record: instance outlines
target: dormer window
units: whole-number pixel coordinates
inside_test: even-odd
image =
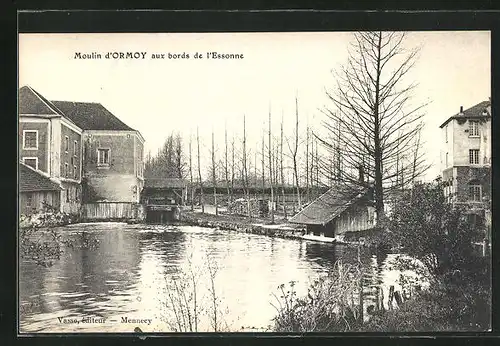
[[[469,137],[478,137],[479,135],[479,122],[477,121],[469,120]]]

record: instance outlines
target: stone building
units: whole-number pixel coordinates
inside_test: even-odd
[[[144,158],[143,154],[144,148],[144,139],[141,134],[124,123],[99,103],[93,103],[58,101],[52,101],[69,118],[83,130],[82,138],[83,148],[83,199],[85,203],[102,201],[139,203],[140,199],[140,193],[144,185]]]
[[[452,202],[481,204],[489,202],[491,197],[491,101],[483,101],[465,110],[460,106],[460,112],[447,119],[441,126],[444,146],[441,155],[443,182],[447,185],[444,192]]]
[[[57,107],[29,86],[24,86],[19,91],[19,116],[18,135],[19,161],[50,178],[61,186],[60,197],[57,204],[61,211],[69,213],[78,213],[81,202],[82,138],[82,130]]]
[[[19,91],[19,125],[18,129],[19,161],[59,185],[61,189],[50,190],[60,196],[51,198],[60,210],[64,212],[77,214],[81,213],[82,204],[105,201],[109,202],[130,204],[139,203],[140,193],[144,185],[144,158],[143,154],[144,139],[140,133],[125,124],[99,103],[70,102],[66,101],[50,101],[29,86],[23,86]],[[114,209],[123,210],[122,206],[115,204]],[[21,206],[20,210],[28,210],[27,206]],[[30,212],[34,212],[32,207],[28,205]],[[27,203],[31,203],[29,199],[24,199]]]
[[[468,214],[472,223],[491,227],[491,119],[492,115],[491,100],[479,103],[465,110],[461,106],[459,112],[446,120],[441,126],[444,146],[441,153],[442,173],[442,178],[445,185],[445,193],[449,201],[457,205],[465,205],[469,210]]]

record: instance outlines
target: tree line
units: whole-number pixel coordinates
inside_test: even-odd
[[[270,104],[266,129],[262,130],[261,143],[250,145],[247,132],[246,115],[243,114],[241,136],[228,138],[227,125],[224,130],[224,149],[219,151],[216,147],[212,129],[208,172],[202,172],[199,129],[184,142],[179,133],[170,133],[162,147],[155,156],[147,155],[145,177],[172,177],[189,179],[191,186],[201,187],[199,199],[202,205],[204,182],[213,186],[215,205],[217,200],[216,187],[225,186],[230,203],[233,199],[232,192],[235,185],[243,187],[247,201],[248,215],[250,215],[250,188],[261,185],[263,190],[269,189],[272,203],[280,194],[284,195],[284,187],[292,184],[295,190],[298,211],[318,195],[313,188],[320,186],[336,187],[345,192],[373,190],[375,208],[379,219],[384,217],[386,201],[399,192],[412,187],[429,167],[424,158],[422,135],[424,110],[427,103],[412,102],[417,84],[408,77],[418,58],[419,47],[409,48],[404,45],[406,34],[398,32],[354,32],[346,63],[333,72],[334,88],[325,90],[327,104],[319,110],[323,117],[321,128],[315,129],[304,123],[306,116],[300,112],[300,97],[296,94],[293,122],[293,133],[284,134],[284,115],[282,111],[279,134],[273,133],[271,124],[273,117]],[[271,207],[271,219],[274,219],[274,211]]]

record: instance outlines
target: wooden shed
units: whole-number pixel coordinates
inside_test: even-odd
[[[312,235],[333,238],[337,236],[352,232],[357,232],[372,229],[375,225],[375,209],[373,201],[373,189],[348,188],[343,186],[337,186],[331,188],[290,219],[290,223],[301,224],[307,226],[307,233]]]

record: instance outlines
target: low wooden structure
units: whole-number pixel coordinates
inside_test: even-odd
[[[82,204],[82,212],[81,216],[83,221],[143,221],[145,218],[144,207],[138,203],[128,202],[110,202],[105,201],[101,202],[87,203]]]
[[[375,226],[375,210],[373,200],[373,191],[371,188],[367,189],[349,188],[342,186],[334,186],[291,218],[288,222],[298,224],[305,225],[307,229],[307,234],[331,238],[345,235],[349,233],[365,231],[371,229]]]
[[[180,219],[181,206],[186,204],[187,196],[187,183],[185,180],[177,178],[154,178],[150,179],[146,179],[141,195],[141,203],[145,206],[146,220],[147,222],[158,223],[163,223],[167,221],[175,221]]]

